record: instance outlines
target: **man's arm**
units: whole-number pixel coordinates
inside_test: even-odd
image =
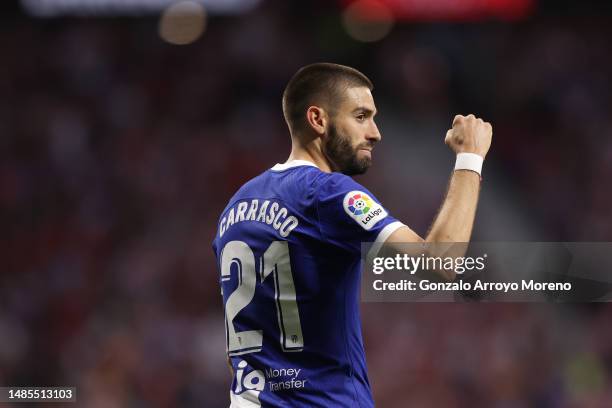
[[[446,196],[438,214],[425,240],[408,227],[402,227],[393,232],[384,244],[425,242],[430,243],[467,243],[470,239],[477,206],[480,186],[480,175],[474,171],[466,170],[455,170],[451,177]],[[445,142],[456,154],[463,153],[475,153],[484,159],[490,147],[492,135],[492,128],[490,124],[470,115],[466,117],[458,115],[453,120],[452,129],[447,132]],[[430,252],[429,256],[441,256],[460,257],[464,255],[468,245],[451,245],[447,246],[436,246],[436,254]],[[443,279],[452,280],[455,275],[453,271],[437,271]],[[398,250],[403,250],[399,245]]]

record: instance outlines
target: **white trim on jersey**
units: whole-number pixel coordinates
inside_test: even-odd
[[[299,166],[303,166],[305,165],[310,166],[317,167],[315,163],[305,160],[292,160],[290,161],[282,164],[278,163],[271,168],[271,170],[276,171],[280,171],[287,170],[287,169]]]
[[[368,252],[367,257],[367,262],[370,262],[377,255],[380,250],[382,246],[392,233],[396,231],[399,227],[405,226],[402,222],[396,221],[389,224],[382,229],[379,233],[375,241]]]
[[[260,391],[248,390],[239,395],[230,392],[230,408],[260,408],[261,404],[258,397]]]

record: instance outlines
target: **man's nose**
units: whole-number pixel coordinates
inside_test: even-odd
[[[377,142],[381,140],[382,136],[376,124],[372,121],[370,126],[366,135],[366,139],[375,142]]]

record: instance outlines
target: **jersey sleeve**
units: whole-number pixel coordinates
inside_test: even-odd
[[[340,173],[327,173],[322,176],[317,184],[317,206],[321,233],[324,241],[352,252],[361,253],[361,242],[369,242],[382,243],[398,228],[404,225],[389,214],[379,201],[366,189],[351,178]]]

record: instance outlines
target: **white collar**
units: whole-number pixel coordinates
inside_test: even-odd
[[[292,160],[290,161],[282,164],[278,163],[271,168],[271,170],[276,171],[280,171],[287,170],[287,169],[299,166],[310,166],[317,167],[315,163],[305,160]]]

